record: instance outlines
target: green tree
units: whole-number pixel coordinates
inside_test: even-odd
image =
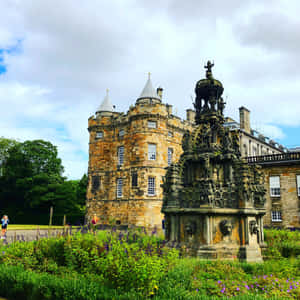
[[[62,176],[63,168],[61,161],[57,156],[57,148],[49,142],[41,140],[36,140],[32,141],[26,141],[23,143],[18,143],[8,149],[6,158],[2,166],[3,170],[0,183],[1,190],[0,194],[1,202],[6,209],[11,213],[16,215],[30,212],[32,208],[38,208],[42,211],[48,210],[50,206],[55,204],[55,195],[57,187],[65,180]]]
[[[61,161],[58,157],[57,148],[49,142],[41,140],[27,141],[23,143],[12,143],[5,153],[5,159],[3,162],[3,176],[0,177],[0,194],[1,208],[15,217],[15,222],[26,222],[26,215],[34,222],[40,222],[47,223],[49,209],[52,205],[54,209],[54,216],[61,221],[64,214],[71,218],[75,219],[84,214],[85,210],[85,199],[87,183],[87,176],[84,174],[80,180],[67,180],[62,176],[63,168]]]
[[[86,195],[88,182],[88,178],[86,174],[84,174],[78,183],[77,190],[77,203],[80,205],[85,206],[86,202]]]
[[[3,172],[3,168],[2,166],[7,158],[8,158],[9,154],[9,149],[13,147],[19,143],[18,141],[12,139],[8,139],[3,137],[0,137],[0,176],[2,176]]]

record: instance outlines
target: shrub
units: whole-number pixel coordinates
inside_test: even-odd
[[[37,241],[25,243],[16,242],[7,247],[3,248],[5,254],[0,256],[0,262],[10,265],[20,266],[23,265],[26,269],[55,274],[63,276],[76,273],[88,276],[92,275],[92,280],[123,292],[136,290],[145,295],[153,294],[157,288],[161,278],[166,271],[168,267],[175,263],[178,256],[178,251],[166,248],[162,239],[143,234],[131,233],[124,234],[120,232],[105,232],[101,231],[95,235],[91,233],[83,234],[77,233],[71,236],[43,239]]]

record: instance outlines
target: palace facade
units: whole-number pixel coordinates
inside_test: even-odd
[[[89,143],[89,162],[88,173],[89,183],[87,191],[87,221],[95,214],[99,217],[101,224],[112,224],[142,226],[149,228],[156,227],[160,228],[163,216],[161,211],[163,196],[162,186],[167,167],[173,162],[177,162],[182,152],[182,137],[187,132],[192,132],[195,125],[195,111],[191,109],[186,111],[186,121],[172,114],[172,106],[162,102],[162,88],[153,89],[150,74],[144,88],[134,104],[129,109],[127,113],[115,112],[114,107],[109,98],[108,93],[94,115],[88,119],[88,128],[90,136]],[[285,148],[254,130],[250,127],[250,110],[241,106],[239,123],[230,118],[226,118],[224,126],[233,131],[238,131],[240,142],[240,151],[243,157],[282,154],[286,152]],[[266,224],[272,225],[271,206],[267,203],[267,214],[264,219]],[[265,182],[266,191],[270,188],[267,175]],[[281,223],[284,227],[292,223],[288,221]],[[267,201],[270,204],[270,195],[266,193]],[[265,174],[269,173],[268,168],[263,167]]]

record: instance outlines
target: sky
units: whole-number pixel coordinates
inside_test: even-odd
[[[195,83],[205,76],[204,64],[211,59],[215,64],[213,71],[214,77],[223,83],[226,104],[225,115],[238,120],[238,108],[243,105],[250,110],[252,127],[287,147],[300,146],[300,66],[300,21],[298,14],[300,7],[300,0],[238,0],[216,1],[188,0],[184,1],[172,0],[157,1],[153,0],[0,0],[0,136],[21,141],[39,139],[47,140],[56,145],[66,171],[64,175],[71,179],[79,179],[88,170],[88,118],[94,114],[104,97],[108,87],[111,101],[116,107],[116,111],[127,112],[130,105],[134,104],[145,85],[149,71],[154,87],[164,87],[163,102],[173,105],[173,112],[185,119],[185,110],[193,107]]]

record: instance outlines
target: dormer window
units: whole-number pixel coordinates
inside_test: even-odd
[[[104,135],[103,132],[104,131],[100,131],[96,132],[96,138],[98,139],[102,139]]]
[[[152,128],[153,129],[157,128],[157,124],[156,121],[148,121],[148,128]]]

